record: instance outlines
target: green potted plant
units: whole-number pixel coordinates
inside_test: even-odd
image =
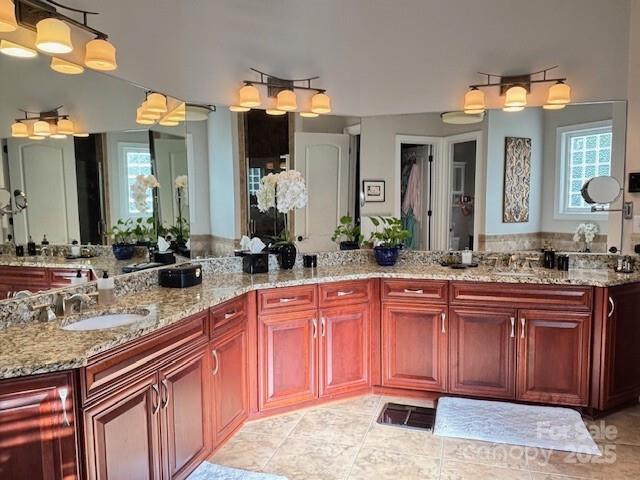
[[[404,240],[410,236],[410,232],[403,228],[401,219],[393,217],[371,216],[371,221],[376,228],[376,231],[372,232],[370,239],[374,245],[374,255],[379,266],[392,266],[397,262],[399,251],[403,244]],[[377,229],[382,225],[382,231]]]
[[[131,219],[118,219],[117,223],[112,228],[108,233],[112,240],[112,250],[115,257],[119,260],[127,260],[133,257],[135,250],[135,243],[133,242],[134,234],[134,228]]]
[[[132,229],[132,233],[136,239],[136,244],[139,246],[144,246],[149,247],[151,243],[153,243],[155,230],[154,225],[154,221],[153,217],[146,218],[138,217],[133,223]]]
[[[336,228],[331,239],[333,242],[339,242],[339,250],[353,250],[358,249],[362,240],[361,230],[359,225],[354,224],[351,216],[345,215],[340,218],[340,223]]]

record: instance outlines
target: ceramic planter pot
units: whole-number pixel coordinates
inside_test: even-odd
[[[296,246],[292,243],[282,244],[278,249],[278,253],[277,255],[278,263],[281,269],[291,269],[295,264],[297,253]]]
[[[342,250],[357,250],[359,247],[358,242],[352,241],[341,241],[339,245],[339,249]]]
[[[135,251],[135,244],[113,244],[112,249],[114,256],[119,260],[127,260],[131,259],[134,255]]]
[[[376,246],[373,250],[374,250],[374,255],[378,264],[381,266],[391,266],[395,265],[398,259],[400,249],[401,248],[397,246],[393,247]]]

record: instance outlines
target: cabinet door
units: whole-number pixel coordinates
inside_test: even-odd
[[[66,373],[4,382],[0,386],[0,479],[26,479],[69,480],[78,478],[76,450],[74,408],[73,404],[74,394],[69,376]]]
[[[505,398],[515,398],[515,392],[516,310],[451,307],[449,311],[450,317],[450,347],[449,352],[450,392],[454,393]]]
[[[638,300],[640,294],[640,286],[636,284],[608,288],[606,299],[607,304],[603,333],[604,338],[603,401],[602,409],[607,409],[638,397],[640,390],[640,304]]]
[[[200,462],[210,453],[212,433],[210,415],[210,377],[208,347],[205,345],[195,351],[185,355],[166,367],[160,370],[160,406],[163,446],[163,467],[165,471],[165,478],[184,478],[194,464]]]
[[[258,344],[259,366],[259,410],[288,406],[317,398],[317,310],[294,312],[289,314],[265,315],[259,317]]]
[[[248,381],[247,332],[245,327],[246,319],[242,318],[238,328],[235,328],[227,334],[211,343],[213,399],[214,446],[216,446],[226,439],[244,420],[248,413],[249,389]]]
[[[446,387],[446,355],[448,334],[446,312],[446,307],[420,304],[399,304],[385,303],[383,307],[382,325],[383,331],[382,336],[383,386],[421,390],[444,391]]]
[[[320,337],[319,382],[320,396],[328,396],[368,387],[369,383],[369,308],[367,304],[320,309]]]
[[[587,313],[579,313],[525,310],[519,311],[517,378],[517,398],[521,400],[572,405],[586,405],[588,400],[589,354],[591,315]]]
[[[155,372],[129,384],[129,385],[84,410],[86,462],[87,479],[111,480],[123,478],[148,479],[160,479],[162,475],[161,470],[161,459],[159,410],[161,403],[157,374]]]

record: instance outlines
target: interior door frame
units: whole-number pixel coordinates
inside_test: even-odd
[[[445,249],[449,251],[450,239],[449,225],[451,221],[451,199],[452,187],[451,182],[453,166],[454,144],[472,141],[476,141],[475,172],[475,190],[473,203],[474,221],[473,246],[476,251],[479,246],[479,236],[484,233],[485,209],[485,193],[486,178],[485,157],[483,149],[483,131],[470,132],[444,137],[444,160],[442,181],[440,184],[444,186],[439,205],[445,209],[440,213],[445,220],[444,225],[444,231],[437,229],[437,235],[442,235],[439,240],[444,242]]]

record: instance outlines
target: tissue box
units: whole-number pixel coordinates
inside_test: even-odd
[[[269,270],[269,262],[268,253],[260,253],[240,252],[243,260],[243,272],[251,274],[258,273],[267,273]]]

